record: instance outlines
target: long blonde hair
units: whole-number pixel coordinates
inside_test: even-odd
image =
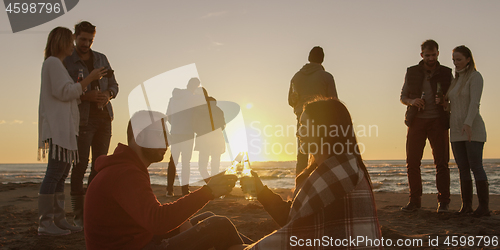
[[[472,53],[470,49],[464,45],[460,45],[462,46],[458,46],[453,49],[453,53],[457,52],[463,55],[466,59],[470,58],[470,60],[465,69],[461,74],[460,76],[458,72],[455,73],[455,77],[452,81],[449,89],[446,95],[447,98],[450,92],[455,86],[458,81],[459,77],[460,78],[464,79],[463,83],[459,88],[458,93],[460,94],[464,86],[466,81],[470,78],[471,74],[475,71],[477,71]]]
[[[44,60],[51,56],[56,56],[62,52],[65,49],[73,42],[73,36],[72,32],[68,28],[62,27],[55,27],[49,34],[48,39],[47,37],[47,42],[44,53]]]

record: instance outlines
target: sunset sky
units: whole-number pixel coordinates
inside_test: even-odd
[[[500,1],[305,1],[145,1],[115,0],[109,1],[81,0],[75,8],[58,19],[13,35],[6,12],[0,12],[0,139],[0,163],[36,163],[38,110],[41,66],[48,32],[56,26],[64,26],[72,29],[77,22],[86,20],[98,26],[93,49],[107,55],[121,88],[117,98],[112,101],[115,113],[110,154],[118,142],[126,142],[126,127],[129,117],[128,96],[133,89],[147,80],[172,69],[195,63],[201,83],[216,100],[236,102],[240,105],[247,132],[248,149],[252,160],[295,160],[295,116],[287,101],[290,79],[307,61],[308,53],[313,46],[322,46],[325,52],[324,67],[334,76],[339,97],[351,112],[359,140],[365,147],[363,157],[367,160],[405,158],[406,127],[403,122],[406,107],[400,103],[399,98],[406,68],[420,61],[420,44],[427,39],[434,39],[440,44],[440,63],[454,69],[451,59],[451,50],[456,46],[464,44],[472,50],[477,67],[485,80],[480,112],[485,122],[488,138],[484,151],[484,158],[500,158],[500,119],[496,95],[500,92],[500,75],[494,73],[500,57],[500,34],[496,27],[500,22]],[[426,147],[424,158],[431,159],[431,147]]]

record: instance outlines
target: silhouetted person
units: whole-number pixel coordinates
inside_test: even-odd
[[[205,104],[205,99],[203,95],[195,92],[200,86],[200,82],[198,78],[191,78],[188,83],[186,89],[181,89],[175,88],[172,93],[172,96],[169,102],[167,110],[168,121],[171,125],[171,136],[172,134],[171,152],[172,156],[169,165],[168,173],[173,173],[172,168],[178,167],[179,157],[181,157],[182,167],[181,176],[180,180],[182,189],[182,194],[185,195],[189,193],[190,163],[192,155],[194,142],[193,114],[195,107]],[[173,182],[174,178],[169,174],[167,181],[167,196],[173,196]]]
[[[225,151],[225,141],[223,133],[226,123],[225,125],[224,113],[217,105],[216,99],[212,97],[207,97],[207,104],[196,107],[194,114],[194,130],[196,134],[195,145],[194,151],[199,151],[199,160],[198,165],[201,176],[206,182],[210,176],[213,176],[219,173],[220,161],[220,157]],[[211,175],[209,174],[207,169],[209,158],[211,159]]]
[[[98,173],[88,189],[85,201],[85,239],[87,249],[163,249],[174,250],[197,249],[241,249],[244,241],[240,237],[234,226],[228,218],[204,213],[193,221],[200,221],[196,224],[188,219],[207,204],[212,199],[230,193],[237,179],[235,175],[219,175],[212,178],[209,183],[188,195],[174,202],[162,204],[158,201],[151,188],[150,177],[147,169],[151,163],[162,161],[168,146],[167,134],[164,114],[153,111],[138,111],[132,116],[127,129],[127,137],[128,145],[119,143],[112,155],[99,157],[96,162],[96,169]],[[157,241],[153,241],[154,236],[158,236]]]
[[[422,43],[420,56],[424,59],[417,64],[408,68],[405,77],[405,81],[402,90],[400,99],[403,104],[407,105],[407,109],[405,119],[405,123],[408,127],[406,146],[406,153],[407,171],[410,193],[410,202],[400,210],[407,212],[418,210],[421,206],[422,184],[420,166],[427,138],[430,143],[436,167],[436,184],[438,192],[438,212],[447,212],[450,200],[450,177],[448,164],[449,160],[449,139],[448,135],[449,121],[449,112],[445,111],[443,107],[435,103],[435,97],[439,83],[443,93],[447,92],[452,78],[451,69],[439,64],[438,59],[439,52],[437,43],[433,40],[427,40]]]
[[[292,200],[283,200],[281,196],[262,184],[256,173],[252,172],[258,199],[264,208],[281,228],[264,237],[252,245],[253,249],[309,249],[304,239],[313,239],[327,235],[333,239],[355,239],[359,237],[366,237],[374,241],[381,238],[381,231],[376,212],[376,207],[369,175],[363,162],[353,130],[351,117],[346,107],[340,101],[330,98],[317,100],[306,104],[300,119],[301,129],[298,134],[302,147],[303,152],[311,154],[311,160],[308,167],[296,177],[294,194]],[[345,249],[382,249],[382,246],[378,247],[365,242],[356,246],[344,247]],[[336,248],[331,241],[310,248],[319,249],[332,249]],[[306,132],[317,128],[317,126],[325,126],[324,133],[313,134]],[[347,133],[335,136],[334,130],[339,127],[346,129]],[[247,183],[241,183],[251,181],[252,178],[240,179],[242,188],[248,187]],[[338,150],[337,144],[342,145],[342,150]]]
[[[309,63],[304,65],[293,77],[291,80],[289,91],[288,100],[289,105],[294,108],[294,112],[297,118],[297,131],[299,128],[299,119],[303,109],[303,105],[312,98],[318,96],[338,98],[334,79],[332,75],[323,68],[322,64],[324,57],[324,53],[322,47],[316,46],[310,51],[308,59]],[[297,175],[307,166],[308,160],[307,154],[301,153],[299,148],[297,155],[296,173]]]

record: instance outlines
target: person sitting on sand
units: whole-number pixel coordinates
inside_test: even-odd
[[[320,239],[324,236],[335,239],[345,239],[361,237],[373,240],[381,239],[381,234],[370,178],[361,157],[354,133],[350,114],[346,108],[340,101],[330,98],[322,98],[306,104],[300,119],[301,125],[297,134],[301,143],[301,150],[305,153],[309,153],[312,157],[307,168],[302,171],[297,177],[293,200],[285,201],[278,195],[262,184],[257,174],[253,172],[258,199],[265,209],[282,228],[266,236],[259,241],[248,247],[248,249],[291,249],[297,246],[301,246],[299,239]],[[329,249],[333,246],[329,240],[326,246],[322,240],[320,245],[316,245],[317,249]],[[378,249],[376,245],[360,244],[357,246],[364,249]],[[248,186],[244,183],[242,187]]]
[[[88,189],[86,194],[84,214],[84,226],[86,245],[87,249],[197,249],[241,249],[244,242],[240,237],[234,226],[226,217],[218,216],[211,216],[194,225],[195,218],[191,223],[187,220],[212,199],[230,193],[237,179],[235,175],[218,175],[213,177],[208,184],[176,201],[171,203],[161,204],[156,198],[151,187],[149,174],[147,170],[151,163],[160,162],[163,158],[168,146],[165,115],[159,112],[147,111],[139,111],[133,115],[128,125],[127,133],[128,145],[119,144],[112,155],[98,157],[95,165],[98,172]],[[156,242],[152,241],[155,235],[163,235],[170,232],[176,236]]]

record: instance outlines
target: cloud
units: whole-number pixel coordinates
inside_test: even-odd
[[[7,122],[4,120],[0,120],[0,125],[5,124]]]
[[[23,124],[23,121],[19,120],[15,120],[10,123],[11,124]]]
[[[213,45],[217,46],[221,46],[225,44],[222,43],[213,41],[212,44]]]
[[[221,16],[227,13],[227,11],[222,11],[220,12],[215,12],[209,13],[201,17],[200,18],[200,19],[204,19],[216,17]]]

